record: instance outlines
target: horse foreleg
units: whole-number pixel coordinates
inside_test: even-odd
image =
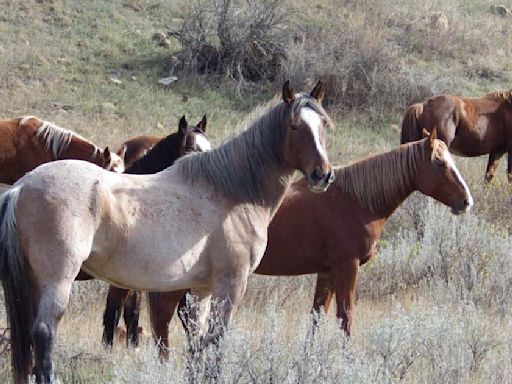
[[[336,268],[332,274],[332,279],[335,289],[337,308],[337,318],[341,323],[340,325],[347,335],[350,336],[351,332],[352,318],[352,314],[355,298],[355,288],[358,270],[359,268],[359,259],[355,258],[346,263],[336,266]]]
[[[333,289],[332,285],[331,276],[328,274],[319,273],[317,276],[316,288],[313,303],[312,312],[314,316],[313,321],[316,327],[318,319],[317,317],[322,309],[326,313],[328,313],[333,296]]]
[[[113,346],[114,333],[117,327],[120,318],[121,310],[123,307],[127,297],[129,290],[110,286],[109,289],[103,319],[104,330],[103,335],[103,341],[105,345],[109,346]]]
[[[150,314],[150,318],[153,335],[159,351],[159,356],[161,360],[169,360],[169,343],[168,332],[169,324],[173,316],[176,307],[184,295],[185,291],[176,291],[174,292],[148,292],[148,302]]]
[[[490,182],[493,178],[496,170],[499,164],[500,159],[504,155],[505,151],[499,150],[497,151],[493,151],[489,153],[489,157],[485,175],[485,182]],[[509,163],[510,165],[510,161],[509,159]],[[510,175],[510,170],[509,173]]]
[[[138,346],[139,342],[139,321],[141,298],[141,291],[130,291],[127,298],[124,306],[123,315],[124,320],[126,327],[126,340],[127,346]]]
[[[36,318],[33,325],[32,334],[35,356],[35,363],[34,372],[37,384],[45,384],[56,383],[51,356],[58,324],[68,305],[73,279],[69,279],[52,284],[45,283],[44,287],[40,290],[40,298]]]

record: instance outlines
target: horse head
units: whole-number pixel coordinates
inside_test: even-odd
[[[206,135],[206,128],[207,122],[206,115],[204,115],[200,122],[195,126],[189,125],[184,115],[181,117],[178,127],[178,134],[180,138],[180,156],[182,156],[194,152],[202,152],[211,150],[212,147]]]
[[[437,130],[435,127],[431,133],[424,129],[423,132],[424,140],[424,144],[428,158],[422,171],[418,173],[416,184],[419,191],[427,195],[432,197],[446,205],[451,207],[454,214],[459,214],[468,211],[473,204],[473,199],[467,185],[458,170],[446,144],[442,141],[437,139]]]
[[[282,96],[285,107],[285,121],[283,125],[285,130],[284,145],[283,153],[285,161],[292,167],[301,171],[307,179],[310,190],[317,192],[322,192],[326,190],[335,178],[330,165],[325,147],[325,128],[332,124],[330,119],[321,105],[324,95],[324,85],[319,81],[309,95],[295,93],[288,80],[283,84]]]
[[[114,152],[110,151],[108,145],[101,153],[103,160],[103,168],[118,173],[123,173],[125,169],[124,162],[124,155],[123,157],[118,154]]]

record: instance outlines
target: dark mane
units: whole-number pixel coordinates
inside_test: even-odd
[[[149,150],[146,154],[135,161],[131,166],[126,169],[124,173],[131,174],[151,174],[159,172],[172,165],[180,156],[180,151],[179,151],[181,138],[179,133],[175,132],[162,139]]]
[[[224,142],[221,146],[214,150],[182,158],[175,164],[181,174],[187,179],[193,182],[201,180],[213,185],[215,189],[223,192],[241,202],[250,202],[262,205],[266,204],[264,187],[266,183],[266,178],[280,174],[280,168],[282,163],[281,152],[284,139],[284,131],[282,127],[286,110],[285,105],[277,96],[264,106],[255,110],[243,126],[244,131]],[[325,111],[319,103],[308,95],[297,94],[292,105],[292,115],[299,113],[300,109],[307,106],[321,115],[330,123],[330,120]],[[289,180],[280,180],[284,185]]]

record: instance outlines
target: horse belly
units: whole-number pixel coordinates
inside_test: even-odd
[[[208,270],[206,261],[203,255],[208,239],[206,235],[200,238],[188,239],[179,239],[176,235],[176,240],[172,241],[173,236],[167,233],[166,237],[162,237],[156,242],[154,236],[127,242],[125,246],[119,248],[116,254],[106,256],[97,251],[93,253],[84,265],[84,269],[97,277],[117,286],[141,290],[162,291],[167,291],[204,286],[208,276]]]

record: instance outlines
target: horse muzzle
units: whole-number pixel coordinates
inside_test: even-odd
[[[473,205],[473,200],[471,195],[459,201],[452,205],[451,210],[453,214],[457,215],[468,212],[471,208]]]
[[[335,174],[330,167],[327,172],[323,171],[319,168],[316,168],[308,177],[308,186],[311,191],[317,193],[325,192],[329,187],[335,179]]]

